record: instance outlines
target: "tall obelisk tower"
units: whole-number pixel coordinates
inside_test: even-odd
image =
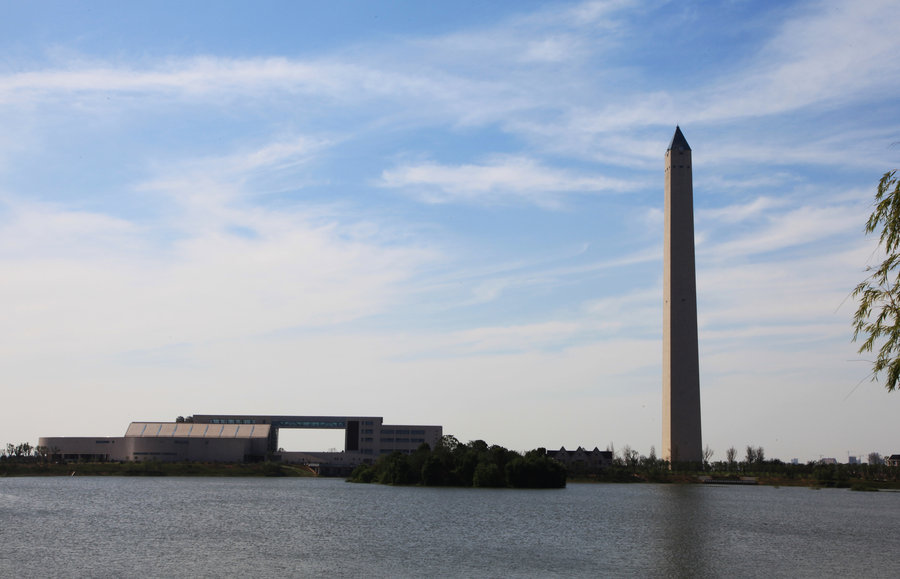
[[[663,365],[663,415],[662,456],[672,462],[700,462],[702,458],[697,316],[693,214],[691,149],[678,126],[665,156],[665,229],[664,252]]]

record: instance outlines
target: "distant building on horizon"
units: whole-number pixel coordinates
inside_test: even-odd
[[[180,417],[174,422],[132,422],[123,437],[40,437],[38,445],[47,448],[54,460],[119,461],[142,461],[249,462],[273,459],[288,462],[315,463],[344,469],[373,462],[378,456],[395,452],[410,454],[423,443],[435,447],[442,437],[442,427],[433,425],[385,425],[381,417],[289,416],[279,415],[196,415],[185,419]],[[341,452],[284,452],[278,450],[278,431],[283,428],[298,429],[341,429],[345,431],[345,449]]]
[[[611,465],[614,457],[612,451],[600,451],[596,446],[592,451],[588,451],[580,446],[575,450],[566,450],[564,446],[557,450],[549,450],[546,452],[547,456],[556,460],[565,465],[568,472],[574,474],[595,472]]]

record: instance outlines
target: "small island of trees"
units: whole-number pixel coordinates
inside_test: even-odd
[[[434,449],[424,442],[416,451],[408,455],[397,452],[381,456],[373,465],[361,465],[354,470],[348,480],[352,482],[405,485],[511,488],[563,488],[566,484],[566,470],[562,464],[546,456],[546,449],[540,448],[521,454],[498,445],[489,445],[481,439],[464,444],[451,435],[444,435]]]

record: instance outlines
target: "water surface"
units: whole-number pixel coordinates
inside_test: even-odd
[[[350,484],[334,479],[61,477],[57,478],[0,478],[0,577],[246,576],[259,577],[586,577],[609,576],[684,577],[894,577],[897,573],[892,560],[900,544],[897,534],[900,518],[900,493],[864,493],[827,489],[669,485],[572,484],[561,490],[520,490],[413,488]]]

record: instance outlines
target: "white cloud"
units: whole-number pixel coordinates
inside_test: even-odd
[[[698,254],[705,411],[710,439],[771,445],[751,438],[775,412],[791,423],[790,409],[772,408],[771,399],[800,408],[822,388],[839,401],[865,370],[841,366],[851,350],[845,300],[872,249],[860,233],[869,192],[854,182],[862,169],[893,161],[893,150],[869,156],[867,142],[896,140],[892,118],[875,128],[858,105],[890,103],[897,81],[897,12],[884,4],[820,3],[760,28],[765,37],[724,76],[697,61],[699,83],[682,89],[628,51],[626,41],[653,18],[655,8],[632,2],[588,2],[561,6],[436,38],[396,39],[345,50],[324,58],[189,56],[139,63],[100,59],[62,62],[55,68],[0,75],[0,100],[9,133],[0,138],[5,210],[0,221],[0,300],[11,305],[1,312],[4,384],[17,384],[10,408],[31,403],[21,392],[46,388],[57,417],[69,415],[74,392],[119,410],[139,407],[159,419],[171,419],[173,399],[186,414],[214,401],[222,411],[273,412],[273,405],[339,414],[380,412],[390,400],[390,420],[443,422],[448,432],[515,446],[628,443],[643,450],[658,442],[661,248],[622,229],[596,233],[558,232],[539,258],[496,244],[447,256],[421,233],[441,229],[442,243],[471,247],[439,208],[403,205],[403,197],[372,193],[371,182],[428,203],[460,203],[456,215],[487,205],[598,207],[605,194],[633,192],[608,205],[627,215],[642,212],[658,236],[660,225],[662,151],[676,121],[695,127],[695,191],[712,192],[697,209]],[[92,153],[93,126],[100,124],[129,167],[112,166],[100,152],[92,167],[123,172],[102,191],[56,179],[58,198],[40,188],[47,167],[65,167],[72,153],[55,141],[62,134]],[[605,243],[623,253],[565,253],[558,248]],[[516,416],[515,426],[494,430],[498,409]],[[818,400],[822,417],[840,414],[845,408]],[[304,196],[309,183],[326,184],[315,201]],[[571,169],[572,160],[597,162],[599,169]],[[830,437],[815,425],[830,421],[814,418],[803,429]],[[401,153],[422,162],[380,163]],[[172,127],[163,140],[151,129]],[[114,197],[119,206],[96,209]],[[16,166],[34,156],[27,172]],[[403,223],[409,215],[430,223]]]
[[[346,91],[344,80],[350,67],[335,64],[298,62],[283,58],[249,59],[244,60],[208,57],[199,57],[190,59],[174,59],[154,69],[141,69],[126,65],[117,67],[102,63],[80,62],[63,69],[12,74],[0,78],[0,93],[5,101],[13,101],[21,94],[29,97],[81,93],[115,92],[136,93],[175,92],[189,95],[198,95],[221,91],[244,93],[266,88],[312,89],[323,92]]]
[[[7,354],[37,352],[50,356],[61,351],[109,352],[160,347],[168,344],[226,340],[237,336],[256,335],[292,327],[319,327],[341,323],[378,312],[400,298],[403,284],[429,256],[414,249],[380,247],[376,244],[344,241],[333,228],[312,227],[295,214],[291,228],[283,231],[284,215],[270,222],[265,215],[256,214],[254,224],[261,236],[251,239],[208,231],[175,244],[166,255],[144,256],[113,247],[90,258],[40,258],[21,255],[3,260],[5,275],[0,285],[0,297],[17,306],[4,311],[4,350]]]
[[[22,202],[10,196],[0,230],[0,265],[6,273],[0,281],[0,298],[16,305],[3,311],[3,350],[9,355],[57,355],[74,352],[95,354],[160,348],[175,343],[200,343],[260,334],[295,327],[319,327],[337,324],[380,312],[400,300],[419,267],[437,257],[437,252],[418,248],[410,238],[404,246],[381,238],[378,226],[365,227],[348,215],[326,217],[315,208],[281,206],[272,210],[244,203],[259,191],[247,191],[247,180],[261,171],[277,174],[303,160],[317,146],[303,139],[272,143],[244,154],[184,161],[136,188],[170,193],[170,206],[160,224],[145,217],[142,224],[97,212],[74,210],[63,206]]]
[[[736,257],[780,251],[829,239],[833,239],[840,234],[860,229],[860,224],[865,222],[865,215],[844,207],[811,207],[807,206],[770,216],[765,226],[758,230],[753,230],[735,239],[716,244],[714,248],[707,249],[705,253],[706,257],[722,262],[732,260]]]
[[[791,15],[748,67],[694,95],[699,103],[690,116],[693,121],[708,122],[742,117],[780,114],[813,106],[832,108],[853,100],[876,101],[897,90],[900,65],[895,57],[898,45],[894,32],[900,25],[900,17],[890,0],[861,3],[854,2],[831,2],[812,5]]]
[[[105,252],[109,246],[135,246],[135,237],[141,233],[140,226],[123,219],[99,213],[75,209],[68,209],[55,204],[16,200],[7,196],[0,217],[0,258],[19,260],[24,257],[53,258],[63,255],[77,257],[92,256]]]
[[[599,26],[608,27],[615,21],[611,19],[611,15],[635,4],[632,0],[592,0],[578,3],[562,11],[561,18],[568,20],[577,25],[595,27]]]
[[[764,334],[774,337],[806,336],[807,340],[850,337],[850,310],[853,304],[849,297],[853,287],[858,281],[867,249],[862,243],[849,250],[826,254],[788,258],[783,257],[759,263],[747,263],[739,259],[730,265],[722,263],[698,270],[698,293],[700,300],[700,326],[718,337],[712,343],[717,347],[732,348],[724,340],[727,335],[737,339]]]
[[[617,193],[637,189],[636,185],[628,181],[598,176],[583,176],[570,171],[544,167],[539,162],[525,157],[506,156],[497,158],[485,164],[449,166],[431,162],[400,166],[383,172],[380,184],[385,187],[405,189],[418,199],[430,203],[467,202],[487,205],[515,201],[522,201],[549,208],[560,206],[563,193]]]
[[[182,206],[195,205],[205,211],[215,211],[228,203],[278,192],[284,188],[300,188],[306,180],[297,174],[297,170],[313,160],[332,144],[328,141],[306,137],[294,137],[286,140],[272,142],[262,146],[216,156],[188,159],[167,159],[155,162],[156,170],[162,172],[161,176],[148,180],[136,186],[137,191],[147,191],[167,194]]]
[[[606,297],[588,302],[585,307],[586,312],[600,320],[604,320],[618,328],[627,328],[631,334],[636,328],[642,330],[648,326],[657,328],[661,328],[662,307],[661,287],[655,286],[653,288],[636,291],[621,295]]]
[[[574,39],[558,36],[533,41],[528,43],[521,58],[527,62],[542,62],[546,63],[561,62],[569,59],[575,54],[581,50],[580,42]]]
[[[748,203],[723,207],[712,209],[703,209],[696,212],[698,220],[720,223],[727,223],[732,224],[758,217],[770,210],[784,207],[785,201],[767,197],[758,197]]]

